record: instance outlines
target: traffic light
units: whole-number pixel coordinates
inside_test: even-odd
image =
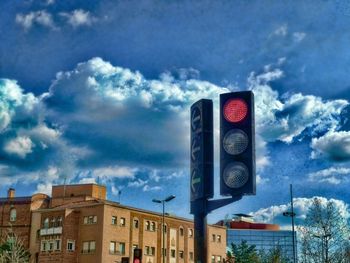
[[[134,254],[133,263],[141,263],[142,261],[142,249],[138,248],[135,248],[134,250]]]
[[[213,198],[213,123],[213,104],[212,100],[202,99],[191,105],[191,143],[190,148],[191,167],[190,184],[191,202],[203,198]]]
[[[248,195],[254,195],[256,191],[255,166],[255,137],[254,114],[254,94],[250,91],[244,91],[242,92],[233,92],[220,95],[220,191],[221,195],[229,195],[233,196]]]

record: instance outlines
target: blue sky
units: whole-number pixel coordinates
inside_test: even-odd
[[[167,207],[168,212],[191,218],[189,211],[189,106],[200,98],[213,98],[215,107],[216,145],[218,136],[218,98],[220,93],[241,90],[253,90],[256,100],[257,163],[257,196],[244,197],[241,201],[218,210],[209,216],[209,221],[214,222],[231,213],[254,213],[258,219],[283,223],[281,214],[289,200],[289,184],[293,183],[300,218],[305,214],[311,198],[317,196],[335,200],[344,213],[349,202],[350,144],[349,104],[350,100],[350,30],[350,3],[346,1],[202,1],[77,1],[33,0],[23,1],[4,1],[0,3],[0,178],[0,194],[4,196],[9,186],[16,187],[18,195],[28,195],[38,191],[48,193],[52,184],[62,184],[65,177],[71,183],[98,182],[108,185],[108,198],[132,206],[161,211],[151,200],[173,194],[177,196]],[[215,189],[218,194],[218,165],[215,170]],[[218,161],[218,147],[214,156]]]

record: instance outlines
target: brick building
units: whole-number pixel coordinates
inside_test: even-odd
[[[36,210],[40,208],[49,208],[49,196],[42,194],[36,194],[32,196],[22,197],[15,197],[15,190],[11,188],[8,191],[8,196],[5,198],[0,198],[0,240],[5,239],[12,231],[16,233],[19,238],[23,241],[24,246],[29,247],[30,241],[30,235],[32,220],[31,213]]]
[[[109,262],[113,263],[120,262],[122,257],[132,257],[133,248],[143,248],[143,263],[160,263],[162,258],[162,235],[161,230],[162,214],[122,205],[118,203],[106,200],[106,187],[94,184],[85,184],[82,185],[53,186],[51,199],[47,195],[37,194],[30,197],[9,197],[0,199],[2,206],[0,221],[2,230],[9,229],[10,223],[13,231],[25,240],[25,244],[32,255],[31,262],[55,262],[74,263],[78,262],[89,263]],[[187,219],[165,215],[165,246],[166,263],[182,263],[193,262],[194,253],[193,248],[194,229],[193,222]],[[226,228],[219,226],[208,226],[208,262],[222,263],[226,252]],[[16,209],[17,214],[15,219],[11,218],[14,213],[12,209]]]

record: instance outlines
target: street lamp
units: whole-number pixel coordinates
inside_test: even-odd
[[[292,233],[293,251],[293,262],[295,263],[297,262],[296,249],[296,243],[295,230],[294,217],[296,216],[296,212],[295,214],[294,212],[293,195],[292,184],[290,184],[290,189],[291,207],[291,211],[289,211],[283,212],[283,216],[290,217],[291,217],[292,223]]]
[[[328,233],[323,235],[313,234],[314,237],[321,239],[322,255],[322,261],[326,263],[328,263],[328,243],[329,239],[331,236],[332,235]]]
[[[165,203],[170,201],[176,197],[173,195],[171,195],[162,200],[157,199],[153,199],[152,202],[159,203],[163,204],[162,205],[162,249],[163,259],[163,263],[165,263],[165,237],[164,226],[165,208]]]

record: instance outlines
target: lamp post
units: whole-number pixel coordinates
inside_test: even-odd
[[[293,251],[293,262],[295,263],[297,262],[296,249],[296,244],[295,229],[294,218],[296,215],[296,213],[294,213],[294,209],[293,198],[292,184],[290,184],[290,189],[291,207],[291,211],[289,212],[290,211],[283,212],[283,216],[290,217],[291,217],[292,223],[292,233]]]
[[[165,203],[170,201],[176,197],[173,195],[171,195],[162,200],[157,199],[153,199],[152,202],[159,203],[163,204],[162,205],[162,253],[163,263],[165,263],[165,235],[164,228],[165,210]]]

